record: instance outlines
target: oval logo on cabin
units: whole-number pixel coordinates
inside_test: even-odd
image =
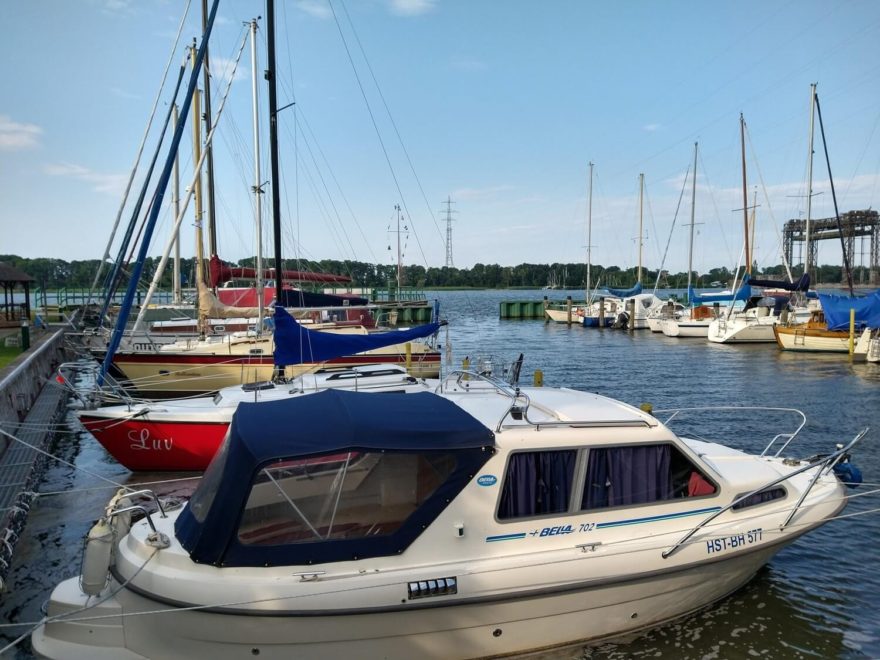
[[[495,485],[497,481],[497,477],[493,475],[482,475],[477,479],[477,483],[481,486],[490,486]]]

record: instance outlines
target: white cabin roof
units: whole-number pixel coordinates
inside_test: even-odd
[[[661,424],[656,418],[632,406],[600,395],[563,388],[547,388],[527,387],[520,389],[520,393],[528,397],[529,405],[526,415],[532,423],[548,423],[571,422],[573,426],[616,427],[656,427]],[[442,394],[454,402],[493,431],[514,402],[510,396],[478,381],[444,388]],[[504,418],[505,426],[522,424],[525,428],[529,426],[525,420],[517,421],[510,415]],[[521,397],[518,402],[521,407],[525,399]]]

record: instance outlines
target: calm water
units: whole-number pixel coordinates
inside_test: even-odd
[[[827,451],[869,425],[872,429],[853,458],[869,483],[880,483],[880,365],[850,365],[845,357],[784,354],[773,345],[725,346],[698,340],[677,340],[643,330],[631,335],[618,331],[601,331],[535,321],[499,321],[497,304],[504,299],[539,299],[546,292],[436,292],[449,323],[449,343],[456,367],[464,357],[493,356],[497,362],[511,362],[521,351],[525,356],[521,382],[530,382],[535,369],[543,369],[545,384],[594,391],[637,405],[649,401],[656,409],[712,405],[746,405],[799,408],[808,414],[808,423],[787,454],[801,456]],[[553,659],[659,657],[692,658],[880,658],[880,576],[878,572],[880,513],[870,513],[829,523],[783,551],[744,588],[721,603],[685,619],[645,633],[594,646],[559,649],[546,656]],[[0,622],[38,621],[41,606],[58,580],[78,574],[82,540],[113,491],[95,476],[58,464],[49,468],[41,492],[78,491],[74,494],[50,495],[35,502],[9,578],[9,591],[0,597]],[[704,419],[687,427],[689,432],[720,440],[744,449],[759,450],[777,433],[797,428],[793,415],[752,412]],[[140,483],[188,475],[131,474],[113,462],[88,434],[71,430],[60,442],[56,453],[79,467],[121,483]],[[853,499],[845,514],[880,508],[878,495]],[[188,492],[193,482],[179,481],[156,488],[162,492]],[[9,641],[24,630],[0,630]],[[29,645],[17,649],[17,657],[30,657]],[[569,292],[556,292],[551,296],[562,298]]]

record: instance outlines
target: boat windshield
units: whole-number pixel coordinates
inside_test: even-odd
[[[195,519],[199,522],[204,522],[207,513],[211,507],[222,482],[228,455],[230,442],[228,434],[206,470],[198,487],[191,498],[189,504],[189,508]]]
[[[387,536],[393,534],[449,479],[456,467],[456,454],[445,452],[427,452],[421,453],[348,451],[340,453],[294,460],[278,460],[262,468],[254,479],[238,529],[238,540],[242,545],[257,546],[310,543]]]

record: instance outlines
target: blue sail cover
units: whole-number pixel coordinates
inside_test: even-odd
[[[782,280],[757,279],[749,278],[749,284],[751,285],[769,288],[775,288],[793,292],[807,292],[810,284],[810,277],[808,273],[804,273],[796,282],[789,282]]]
[[[637,282],[635,286],[629,289],[617,289],[606,286],[602,287],[613,296],[623,298],[637,295],[642,292],[642,286],[641,282]]]
[[[233,417],[226,441],[214,458],[189,503],[175,522],[175,535],[194,561],[226,566],[294,565],[396,554],[411,543],[449,503],[494,453],[494,432],[454,403],[433,393],[365,393],[331,389],[285,400],[240,404]],[[264,466],[280,461],[335,454],[342,452],[440,452],[456,454],[457,466],[449,477],[396,534],[346,540],[291,544],[249,546],[239,542],[237,533],[241,514],[247,502],[254,480]]]
[[[735,293],[697,294],[691,285],[688,291],[688,300],[690,305],[695,306],[703,304],[711,304],[715,302],[725,302],[744,301],[751,297],[751,288],[748,280]]]
[[[850,316],[850,310],[855,309],[855,328],[880,328],[880,291],[876,291],[869,295],[861,298],[855,298],[819,293],[819,297],[829,330],[845,330],[849,328]]]
[[[278,365],[293,365],[308,362],[318,362],[410,341],[414,339],[427,337],[437,333],[440,323],[432,323],[407,330],[394,331],[356,335],[309,330],[301,325],[282,307],[276,305],[274,316],[275,329],[274,334],[274,362]]]

